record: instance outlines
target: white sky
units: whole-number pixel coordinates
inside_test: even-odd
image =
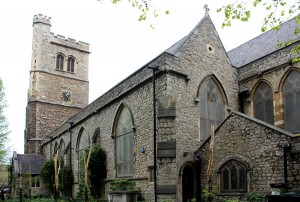
[[[171,14],[166,16],[162,12],[159,18],[154,21],[155,29],[150,29],[150,22],[139,22],[137,12],[125,0],[117,5],[112,5],[109,0],[105,0],[101,3],[96,0],[0,0],[0,7],[0,77],[4,83],[7,101],[9,106],[6,110],[6,115],[8,119],[11,132],[9,145],[10,151],[16,150],[19,154],[23,152],[25,121],[25,113],[27,102],[27,92],[29,84],[29,71],[31,67],[32,35],[32,19],[35,14],[42,14],[52,17],[51,32],[89,43],[91,53],[89,58],[90,102],[91,102],[165,50],[190,32],[204,15],[203,5],[208,3],[211,18],[227,51],[251,39],[260,34],[261,16],[253,12],[251,22],[245,23],[234,23],[232,27],[221,29],[222,14],[216,13],[216,9],[231,0],[152,0],[159,10],[170,10]]]

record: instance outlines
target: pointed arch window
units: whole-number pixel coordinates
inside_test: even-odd
[[[134,167],[134,140],[133,121],[132,116],[130,111],[127,107],[123,106],[120,111],[115,126],[115,134],[116,156],[116,165],[117,177],[122,177],[131,176],[133,175]]]
[[[80,132],[79,137],[77,144],[77,148],[78,162],[78,178],[81,179],[83,177],[84,173],[84,156],[90,144],[90,140],[86,130],[83,127]]]
[[[74,68],[75,60],[73,57],[69,57],[67,63],[67,70],[68,72],[72,72],[73,73],[74,72]]]
[[[292,132],[293,133],[299,133],[300,131],[300,126],[299,122],[300,118],[300,73],[297,71],[291,71],[288,76],[287,76],[283,85],[283,94],[284,114],[284,128],[288,131]]]
[[[221,124],[221,123],[224,119],[225,115],[225,111],[224,110],[225,106],[223,98],[220,89],[214,80],[215,79],[209,78],[201,85],[198,95],[199,95],[200,115],[200,139],[203,140],[207,139],[210,135],[211,125],[214,125],[216,129],[216,127]]]
[[[247,190],[247,169],[246,165],[239,161],[235,160],[231,160],[226,163],[220,168],[221,191],[224,192],[246,192]]]
[[[266,83],[264,82],[262,82],[258,85],[253,98],[254,104],[254,117],[268,123],[273,125],[274,123],[274,119],[273,100],[273,95],[271,87]]]
[[[63,70],[64,56],[62,54],[58,54],[56,58],[56,69],[59,70]]]

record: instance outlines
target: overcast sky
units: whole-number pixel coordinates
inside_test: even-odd
[[[0,77],[4,83],[7,101],[9,106],[5,111],[8,119],[11,132],[9,145],[11,151],[15,150],[19,153],[23,153],[25,121],[25,111],[27,103],[27,92],[29,84],[29,73],[31,66],[32,36],[32,19],[35,14],[42,14],[52,18],[51,32],[85,42],[90,44],[89,70],[90,92],[89,101],[91,102],[168,48],[190,32],[203,17],[205,12],[203,5],[208,4],[210,11],[210,16],[227,51],[251,39],[260,34],[261,19],[258,12],[254,14],[250,23],[235,23],[232,27],[221,29],[222,15],[215,11],[221,4],[225,4],[229,0],[152,0],[157,9],[163,11],[155,21],[139,22],[137,12],[125,0],[117,5],[112,5],[110,0],[104,0],[100,3],[96,0],[0,0],[0,23],[1,27],[0,36]],[[170,15],[164,15],[163,10],[170,10]],[[150,28],[150,23],[154,23],[155,29]]]

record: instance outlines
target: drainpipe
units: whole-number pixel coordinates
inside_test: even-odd
[[[153,88],[153,133],[154,137],[153,141],[154,147],[154,188],[155,202],[157,202],[157,173],[156,156],[156,106],[155,89],[156,74],[155,76],[156,71],[158,71],[158,65],[150,64],[148,67],[148,68],[153,70],[152,82]]]
[[[278,146],[283,149],[284,155],[284,183],[287,189],[288,180],[287,182],[287,174],[288,176],[287,171],[287,154],[291,147],[291,144],[289,143],[285,143],[283,144],[279,144]]]
[[[72,147],[71,149],[72,145],[72,128],[74,124],[74,121],[71,120],[67,122],[70,124],[69,133],[70,133],[69,136],[69,143],[70,149],[69,147],[70,154],[69,159],[70,167],[71,175],[73,175],[72,162]],[[70,193],[71,197],[72,200],[73,197],[73,185],[71,185]]]

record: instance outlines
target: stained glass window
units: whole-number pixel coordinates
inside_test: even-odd
[[[119,115],[116,126],[115,130],[116,146],[116,156],[117,176],[120,177],[131,176],[133,175],[134,165],[134,153],[133,155],[134,147],[134,139],[133,122],[131,114],[128,108],[127,107],[123,107]]]
[[[204,140],[210,136],[211,131],[211,125],[215,125],[215,128],[223,121],[225,116],[224,107],[225,106],[223,100],[222,95],[217,85],[212,79],[207,79],[201,86],[199,93],[199,97],[200,103],[199,101],[200,109],[200,140]]]
[[[224,192],[246,192],[247,188],[247,172],[246,165],[238,161],[234,160],[230,160],[221,167],[220,170],[221,178],[220,176],[221,182],[221,191]]]
[[[261,82],[257,88],[254,95],[254,117],[268,123],[273,125],[274,123],[274,117],[273,100],[273,96],[272,91],[270,87],[267,83],[263,82]]]
[[[288,131],[292,132],[293,133],[299,133],[300,131],[300,126],[299,122],[300,118],[300,73],[297,71],[292,71],[287,77],[285,81],[283,86],[284,116],[284,128]]]

